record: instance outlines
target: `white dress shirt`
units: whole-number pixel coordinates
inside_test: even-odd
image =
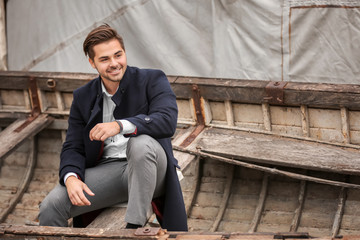
[[[112,137],[107,138],[104,142],[103,156],[102,157],[103,159],[110,158],[126,158],[126,153],[127,143],[129,138],[126,138],[122,135],[134,133],[136,129],[136,126],[130,122],[126,120],[120,120],[123,126],[123,130],[118,134]],[[113,114],[116,104],[111,100],[112,95],[108,93],[102,81],[101,84],[103,95],[103,123],[115,121]],[[70,172],[64,176],[64,181],[65,183],[68,177],[73,176],[77,177],[76,173]]]

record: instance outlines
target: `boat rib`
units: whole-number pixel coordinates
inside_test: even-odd
[[[347,193],[347,189],[344,187],[342,187],[340,191],[338,202],[338,208],[334,218],[334,220],[332,228],[332,237],[336,237],[338,235],[344,211],[345,204]]]
[[[228,165],[228,169],[229,175],[227,175],[227,179],[226,184],[224,191],[223,196],[221,203],[219,207],[219,210],[214,222],[210,230],[212,232],[218,231],[217,230],[219,225],[222,219],[225,212],[228,201],[231,193],[231,189],[233,181],[234,175],[234,169],[235,169],[234,165]]]
[[[190,198],[189,204],[187,207],[186,212],[189,217],[193,206],[195,203],[197,195],[199,192],[200,187],[201,183],[202,173],[203,165],[203,161],[200,156],[196,156],[198,157],[194,160],[197,162],[197,166],[195,180],[194,184],[195,186],[194,190]]]
[[[7,208],[2,210],[0,214],[0,223],[5,221],[7,217],[13,210],[22,198],[22,197],[29,185],[33,175],[36,163],[36,158],[37,154],[36,149],[36,142],[34,138],[35,137],[32,137],[30,143],[30,153],[29,153],[27,161],[26,170],[20,182],[19,183],[16,193],[12,199],[11,199],[9,204]]]
[[[265,202],[268,188],[269,176],[267,173],[265,173],[263,178],[261,192],[260,192],[258,204],[254,214],[254,217],[250,225],[249,233],[255,233],[259,224],[264,207]]]
[[[306,186],[306,181],[302,180],[301,182],[300,180],[300,187],[298,201],[299,204],[295,212],[290,229],[290,232],[296,232],[299,226],[302,210],[304,205],[305,197]]]

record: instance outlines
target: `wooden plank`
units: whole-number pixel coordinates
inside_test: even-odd
[[[175,150],[174,153],[174,157],[178,160],[178,164],[180,167],[183,172],[187,167],[188,167],[191,162],[195,160],[196,156],[194,155],[185,153],[178,151]]]
[[[49,236],[55,239],[91,239],[95,238],[100,239],[115,239],[113,238],[122,239],[162,239],[164,240],[169,238],[169,235],[165,231],[161,229],[156,235],[149,236],[143,235],[135,235],[135,229],[130,229],[114,230],[103,228],[77,228],[59,227],[37,226],[30,226],[14,225],[0,224],[0,233],[2,238],[8,239],[14,239],[14,235],[18,239],[28,239],[31,235],[31,238],[40,238],[45,237],[47,240]]]
[[[40,90],[47,90],[49,91],[56,90],[64,92],[71,92],[75,89],[85,84],[92,79],[98,76],[97,74],[76,73],[56,72],[33,72],[11,71],[0,71],[0,88],[5,89],[28,89],[28,79],[31,77],[35,77],[37,81],[37,85]],[[50,80],[55,81],[55,87],[48,87],[50,86],[48,82]]]
[[[221,156],[214,154],[203,152],[196,152],[192,150],[182,149],[178,147],[173,147],[177,150],[187,152],[204,157],[224,162],[248,168],[257,170],[262,171],[273,174],[285,176],[296,179],[310,181],[317,183],[330,185],[351,188],[360,189],[360,185],[356,184],[346,183],[334,180],[328,180],[323,178],[308,176],[301,174],[291,172],[282,170],[278,170],[277,168],[273,167],[267,167],[259,165],[249,163]]]
[[[14,131],[21,126],[28,120],[26,119],[18,120],[13,123],[0,133],[0,159],[4,158],[17,148],[21,143],[29,137],[31,137],[35,135],[47,126],[52,122],[53,118],[52,118],[45,114],[41,114],[34,120],[28,125],[19,132]]]
[[[360,171],[360,163],[358,160],[360,156],[359,150],[350,148],[343,148],[335,146],[307,141],[303,141],[295,139],[270,135],[229,130],[211,128],[213,129],[205,129],[197,141],[194,141],[190,148],[201,148],[202,151],[220,155],[235,159],[259,163],[264,163],[276,165],[308,169],[327,171],[350,174],[358,174]]]
[[[1,173],[0,171],[1,178],[6,178],[4,179],[10,178],[20,180],[25,171],[26,171],[25,166],[18,166],[20,165],[15,166],[3,165],[1,168]]]
[[[213,224],[214,223],[214,219],[219,211],[219,208],[216,206],[209,206],[205,207],[199,206],[201,203],[193,206],[192,211],[191,218],[195,218],[199,220],[203,220],[210,221],[213,223],[205,230],[209,230]]]
[[[219,101],[230,100],[234,102],[261,103],[263,102],[263,98],[265,95],[265,88],[268,82],[266,81],[261,81],[253,80],[249,81],[243,80],[216,79],[206,78],[188,78],[178,78],[175,83],[171,84],[172,87],[176,95],[182,98],[189,98],[191,95],[191,87],[194,83],[199,86],[201,96],[208,100]]]
[[[209,177],[202,177],[201,180],[201,184],[200,191],[205,192],[214,193],[218,193],[223,194],[226,188],[228,181],[228,179],[227,178]]]
[[[334,108],[347,107],[353,109],[358,109],[360,108],[357,103],[360,101],[360,85],[348,84],[340,84],[298,83],[288,82],[284,90],[284,104],[293,105],[305,105],[329,107]],[[182,91],[175,92],[184,97],[189,96],[189,93],[184,94],[184,92],[189,91],[184,89],[185,85],[198,84],[201,94],[205,99],[218,100],[230,100],[240,102],[256,103],[260,104],[264,102],[265,90],[268,81],[245,80],[237,79],[220,79],[179,77],[173,85],[177,84],[182,85]],[[176,90],[181,88],[181,86],[176,86]]]
[[[18,188],[12,199],[11,199],[8,207],[0,212],[0,222],[3,222],[10,213],[15,208],[17,203],[19,202],[26,190],[30,183],[32,177],[36,162],[36,157],[37,149],[35,149],[36,145],[34,139],[32,139],[31,144],[31,149],[28,158],[26,169],[26,171],[21,180]]]
[[[168,239],[186,240],[190,239],[199,240],[220,240],[224,239],[241,240],[250,240],[285,239],[289,238],[294,239],[302,239],[309,236],[308,234],[304,233],[290,234],[292,233],[268,233],[250,234],[238,232],[230,233],[219,233],[199,232],[195,233],[187,232],[168,232],[162,229],[149,228],[150,232],[153,229],[158,232],[154,235],[141,235],[142,231],[131,229],[116,230],[100,228],[88,228],[84,229],[78,228],[54,227],[30,226],[24,226],[5,224],[0,224],[0,234],[3,239],[27,239],[31,238],[42,239],[44,238],[52,240],[59,239],[77,239],[81,240],[88,239],[155,239],[163,240]],[[345,236],[341,239],[357,240],[360,236]],[[315,239],[319,240],[330,240],[333,238],[324,236]]]
[[[300,105],[300,104],[316,106],[331,106],[339,108],[344,107],[352,109],[359,109],[359,106],[355,106],[359,101],[360,85],[350,84],[332,84],[320,83],[322,84],[314,83],[301,83],[291,82],[286,85],[285,92],[285,104],[289,104]]]
[[[200,93],[206,100],[222,101],[229,100],[235,102],[243,102],[260,104],[264,103],[265,92],[265,88],[269,81],[252,80],[232,79],[200,78],[181,77],[169,76],[169,80],[175,93],[179,98],[190,99],[192,95],[192,85],[199,85]],[[284,90],[284,104],[291,105],[307,105],[311,106],[337,108],[345,107],[351,109],[360,109],[358,102],[360,102],[360,85],[348,84],[302,83],[288,82]],[[97,76],[96,74],[72,73],[23,72],[0,72],[0,88],[5,89],[27,89],[28,77],[36,77],[39,90],[53,91],[71,92]],[[55,81],[55,88],[53,84]]]
[[[91,223],[86,227],[89,228],[106,228],[114,230],[118,230],[123,229],[125,228],[126,224],[125,220],[126,206],[122,207],[122,206],[118,207],[112,207],[108,208],[101,212],[99,216]]]

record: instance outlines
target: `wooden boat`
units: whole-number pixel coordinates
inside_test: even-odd
[[[174,152],[181,166],[184,177],[181,181],[188,217],[189,233],[169,233],[157,228],[146,228],[148,235],[137,235],[129,230],[123,230],[121,220],[125,206],[115,206],[104,211],[85,230],[73,228],[49,228],[37,226],[38,205],[58,181],[59,153],[66,134],[68,114],[72,99],[72,91],[96,76],[92,74],[32,72],[0,72],[0,122],[2,129],[0,133],[0,238],[11,238],[24,239],[31,236],[47,239],[61,239],[115,238],[130,239],[150,238],[165,239],[222,239],[319,238],[360,239],[360,85],[348,85],[240,80],[236,79],[216,79],[169,76],[169,80],[176,95],[179,109],[178,127],[173,139]],[[152,215],[147,227],[159,227]]]

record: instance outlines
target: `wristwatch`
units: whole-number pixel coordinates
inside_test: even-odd
[[[119,132],[120,134],[123,130],[123,125],[120,120],[115,120],[118,124],[120,128],[120,132]]]

